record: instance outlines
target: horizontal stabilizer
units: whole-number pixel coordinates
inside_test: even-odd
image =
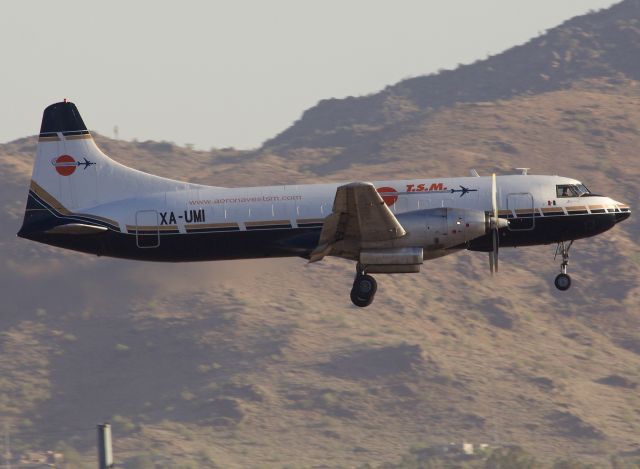
[[[47,234],[79,235],[99,234],[107,231],[107,227],[100,226],[76,223],[60,225],[46,231]]]

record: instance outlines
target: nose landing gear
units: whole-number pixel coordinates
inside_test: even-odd
[[[377,282],[372,276],[365,273],[364,265],[358,264],[356,274],[350,296],[353,304],[359,307],[365,307],[370,305],[373,301],[377,288]]]
[[[555,286],[558,290],[565,291],[569,289],[571,285],[571,277],[567,273],[567,268],[569,257],[569,250],[573,243],[573,239],[567,244],[563,241],[559,242],[556,249],[556,253],[554,259],[560,254],[562,255],[561,273],[557,275],[554,281]]]

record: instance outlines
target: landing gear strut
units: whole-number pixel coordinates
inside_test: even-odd
[[[560,254],[562,255],[561,273],[557,275],[554,282],[557,289],[564,291],[568,290],[571,285],[571,277],[567,273],[567,268],[569,257],[569,250],[573,243],[573,239],[567,244],[563,241],[559,242],[556,249],[556,253],[554,259]]]
[[[357,270],[350,296],[353,303],[359,307],[365,307],[370,305],[373,301],[377,288],[377,282],[372,276],[365,273],[365,267],[358,262]]]

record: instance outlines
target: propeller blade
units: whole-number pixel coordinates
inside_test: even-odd
[[[496,175],[494,172],[492,175],[492,185],[491,190],[492,204],[492,208],[493,216],[496,220],[498,217],[497,196],[497,188]]]
[[[493,253],[492,251],[494,268],[495,273],[499,272],[498,271],[498,263],[499,255],[498,257],[499,249],[499,232],[497,226],[493,232]]]
[[[492,275],[498,272],[499,237],[499,229],[501,224],[498,215],[497,192],[497,185],[496,174],[492,173],[492,184],[491,191],[493,216],[491,226],[492,224],[492,252],[490,252],[490,270]]]

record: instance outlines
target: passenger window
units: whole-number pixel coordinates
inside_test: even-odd
[[[239,206],[235,206],[231,207],[225,207],[225,220],[243,220],[247,219],[251,217],[251,213],[250,208],[246,207]]]
[[[276,220],[289,220],[290,218],[289,210],[290,206],[284,203],[280,203],[276,204],[272,204],[271,209],[272,218]]]
[[[315,217],[319,215],[319,210],[312,206],[308,205],[296,205],[296,217],[301,219],[304,218],[308,218]]]
[[[399,196],[394,205],[394,212],[397,213],[401,213],[405,212],[409,210],[408,197],[409,196]]]

